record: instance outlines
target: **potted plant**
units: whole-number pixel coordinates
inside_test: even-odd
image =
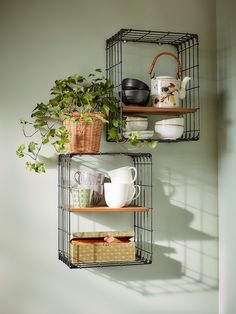
[[[21,144],[16,151],[17,157],[27,157],[26,168],[39,173],[45,172],[45,167],[44,163],[40,161],[40,153],[45,144],[51,144],[58,154],[71,153],[93,153],[99,151],[103,126],[103,123],[109,123],[108,132],[108,139],[114,142],[120,142],[122,138],[121,129],[125,127],[125,120],[120,121],[120,115],[118,105],[118,100],[113,95],[113,86],[111,82],[103,76],[101,69],[97,69],[86,77],[79,75],[70,76],[62,80],[56,80],[54,85],[51,89],[52,98],[47,102],[38,103],[31,113],[31,121],[20,119],[24,136],[30,140],[27,145]],[[136,136],[131,134],[128,142],[135,147],[143,144]],[[153,149],[156,145],[157,141],[143,141]]]
[[[107,123],[110,118],[110,125],[108,133],[109,140],[120,141],[121,135],[118,131],[119,123],[119,114],[117,106],[117,99],[112,95],[113,87],[110,81],[103,76],[101,69],[96,69],[94,73],[89,74],[87,78],[83,76],[79,75],[70,76],[62,80],[56,80],[54,85],[51,89],[52,98],[46,103],[42,102],[36,105],[31,115],[31,121],[23,119],[19,120],[22,126],[24,136],[30,139],[27,145],[21,144],[16,152],[19,157],[27,157],[26,168],[32,170],[38,173],[45,172],[45,166],[39,159],[40,153],[44,145],[51,144],[58,153],[99,152],[103,123]]]

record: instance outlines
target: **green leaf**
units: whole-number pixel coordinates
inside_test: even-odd
[[[52,128],[53,129],[49,129],[51,130],[49,131],[47,136],[50,137],[54,137],[56,134],[56,129]]]
[[[16,152],[16,155],[20,158],[24,157],[24,155],[25,145],[23,144],[21,144],[18,148]]]
[[[153,149],[157,146],[158,142],[159,141],[152,140],[154,141],[147,142],[147,145],[151,148]]]
[[[103,108],[104,112],[105,111],[106,116],[109,116],[110,108],[106,105],[104,103]]]
[[[37,104],[33,111],[33,112],[36,111],[47,111],[48,107],[48,105],[44,103],[40,102],[42,103]]]
[[[48,143],[49,143],[49,139],[50,138],[46,137],[42,140],[42,144],[44,145]]]
[[[43,163],[37,163],[35,166],[35,172],[38,173],[45,173],[45,167]]]
[[[54,143],[52,143],[56,151],[61,154],[66,153],[66,147],[67,149],[66,145],[59,140],[55,141]]]
[[[20,120],[20,124],[25,124],[23,125],[28,124],[30,123],[26,120],[22,118]]]
[[[31,154],[35,155],[35,151],[36,147],[38,144],[32,141],[32,142],[29,143],[28,148],[28,152],[33,153]]]
[[[30,162],[26,162],[26,168],[31,171],[32,170],[35,168],[35,163]]]
[[[32,163],[34,162],[26,162],[26,168],[31,171],[33,170],[37,173],[45,173],[45,167],[43,163],[38,162]]]
[[[93,120],[92,119],[90,116],[86,116],[85,114],[84,119],[85,123],[87,124],[91,124]]]
[[[136,146],[140,144],[141,143],[140,140],[137,139],[137,136],[131,133],[130,136],[129,141],[131,145]]]
[[[46,121],[43,119],[36,119],[34,125],[34,126],[36,129],[41,128],[46,125],[47,125],[47,121]]]
[[[100,68],[95,69],[96,72],[102,73],[102,69]]]
[[[112,121],[112,125],[117,128],[119,125],[119,120],[117,119],[113,119]]]
[[[85,81],[85,77],[80,75],[76,76],[76,81],[79,83],[81,83]]]
[[[104,123],[108,123],[109,121],[105,119],[102,115],[98,114],[95,116],[102,121]]]
[[[108,139],[110,140],[119,141],[122,137],[120,133],[118,133],[117,128],[112,127],[112,129],[111,127],[108,131]]]
[[[59,106],[58,105],[58,99],[57,98],[53,98],[49,100],[49,105],[54,108],[55,107]]]

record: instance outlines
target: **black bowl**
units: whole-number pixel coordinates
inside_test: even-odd
[[[147,85],[143,82],[137,79],[127,78],[126,78],[122,80],[122,90],[148,90],[148,91],[150,90],[148,86],[149,85]]]
[[[150,91],[148,90],[123,90],[122,93],[122,102],[126,105],[138,105],[143,106],[147,105],[148,101],[149,101]]]

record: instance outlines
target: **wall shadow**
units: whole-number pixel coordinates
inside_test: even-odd
[[[209,271],[205,266],[205,264],[213,265],[213,268],[218,267],[218,258],[204,247],[204,243],[209,243],[217,240],[217,238],[203,231],[191,227],[195,215],[190,211],[185,208],[172,204],[171,200],[176,191],[174,186],[168,183],[168,193],[164,192],[167,186],[157,179],[155,183],[156,190],[153,195],[158,195],[158,201],[157,203],[161,205],[159,209],[153,208],[153,239],[154,243],[153,248],[153,263],[150,265],[146,265],[127,267],[119,267],[97,269],[91,271],[110,280],[144,295],[149,295],[179,293],[192,293],[205,290],[206,291],[217,289],[218,285],[218,281],[217,270]],[[115,224],[110,214],[96,214],[93,217],[97,223],[106,227],[112,227],[117,228],[118,215],[116,215]],[[198,209],[199,215],[202,215],[202,210]],[[118,225],[123,222],[121,216]]]
[[[155,244],[153,247],[153,257],[154,263],[146,265],[121,267],[112,267],[93,270],[91,271],[106,278],[118,284],[120,284],[135,291],[144,295],[149,295],[156,294],[160,289],[160,281],[164,281],[172,279],[178,279],[182,277],[182,267],[180,262],[170,257],[171,253],[175,253],[175,250],[171,248]]]
[[[163,175],[159,171],[153,173],[159,177],[153,177],[153,203],[154,207],[152,211],[153,217],[153,263],[149,265],[126,267],[118,267],[90,269],[93,273],[144,295],[152,295],[166,293],[182,293],[216,289],[218,284],[218,258],[216,250],[217,246],[217,234],[205,226],[216,226],[218,217],[211,205],[209,212],[203,198],[209,192],[204,190],[204,183],[199,179],[193,178],[183,173],[171,173],[171,169],[162,168],[167,172]],[[82,213],[73,215],[73,231],[88,231],[133,230],[133,213]],[[89,156],[85,163],[80,156],[71,162],[72,172],[80,166],[93,168],[105,172],[110,169],[118,167],[109,156],[105,156],[102,164],[99,156]],[[128,164],[127,157],[119,161],[119,166]],[[194,202],[191,198],[191,194],[200,202]],[[196,190],[199,194],[194,195]]]
[[[164,294],[190,293],[194,293],[198,291],[207,291],[217,289],[217,286],[214,287],[210,285],[185,275],[183,271],[183,264],[170,256],[177,252],[172,248],[155,244],[153,247],[153,263],[148,265],[133,266],[131,267],[113,267],[89,270],[97,275],[101,276],[115,283],[123,286],[142,295],[149,296]]]

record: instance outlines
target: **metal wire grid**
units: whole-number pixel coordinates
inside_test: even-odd
[[[141,156],[133,156],[134,167],[137,169],[137,183],[141,188],[140,197],[134,201],[134,204],[138,206],[144,206],[149,208],[149,211],[145,213],[139,212],[134,213],[134,226],[136,249],[137,255],[140,259],[140,260],[148,263],[152,263],[152,164],[150,155],[146,154]]]
[[[108,43],[114,44],[115,42],[120,40],[120,35],[124,41],[141,42],[147,43],[164,44],[178,45],[185,42],[190,39],[196,37],[196,34],[188,33],[173,32],[157,31],[149,30],[127,29],[122,29],[106,41],[108,42],[106,43],[110,44]]]
[[[136,42],[160,45],[170,45],[175,48],[176,53],[182,64],[182,77],[186,76],[190,76],[191,78],[190,82],[186,89],[186,96],[182,103],[183,108],[197,109],[198,110],[194,113],[185,114],[185,128],[182,137],[174,142],[179,141],[195,141],[199,139],[200,135],[200,117],[199,70],[199,42],[197,34],[186,33],[168,32],[144,30],[128,29],[122,29],[106,41],[106,77],[111,80],[114,86],[114,95],[120,100],[118,105],[120,108],[120,118],[122,121],[122,104],[120,95],[121,89],[121,84],[123,77],[123,44],[127,42]],[[159,140],[159,142],[173,142],[172,140]],[[122,133],[122,129],[118,130]]]
[[[192,78],[191,79],[187,86],[186,91],[186,96],[182,103],[183,108],[193,108],[197,109],[196,113],[192,114],[185,115],[185,129],[184,133],[182,137],[183,140],[198,140],[200,136],[200,106],[199,97],[200,99],[199,90],[199,48],[198,37],[196,36],[187,41],[182,43],[178,45],[177,50],[177,54],[180,61],[182,65],[182,77],[188,76]]]
[[[136,255],[136,260],[132,262],[115,262],[93,263],[86,263],[72,264],[70,260],[70,241],[72,238],[71,227],[70,196],[70,171],[71,161],[75,154],[65,155],[60,155],[58,162],[58,258],[71,268],[89,268],[100,267],[123,266],[150,264],[152,261],[152,156],[148,153],[99,153],[91,155],[113,155],[119,157],[119,155],[129,156],[137,170],[137,184],[139,184],[141,188],[140,196],[133,203],[133,205],[148,207],[150,211],[146,212],[134,212],[133,216],[135,237]]]
[[[70,241],[71,237],[70,224],[70,210],[69,212],[70,206],[70,167],[71,157],[68,155],[60,155],[58,163],[58,253],[59,259],[66,263],[70,267]]]

